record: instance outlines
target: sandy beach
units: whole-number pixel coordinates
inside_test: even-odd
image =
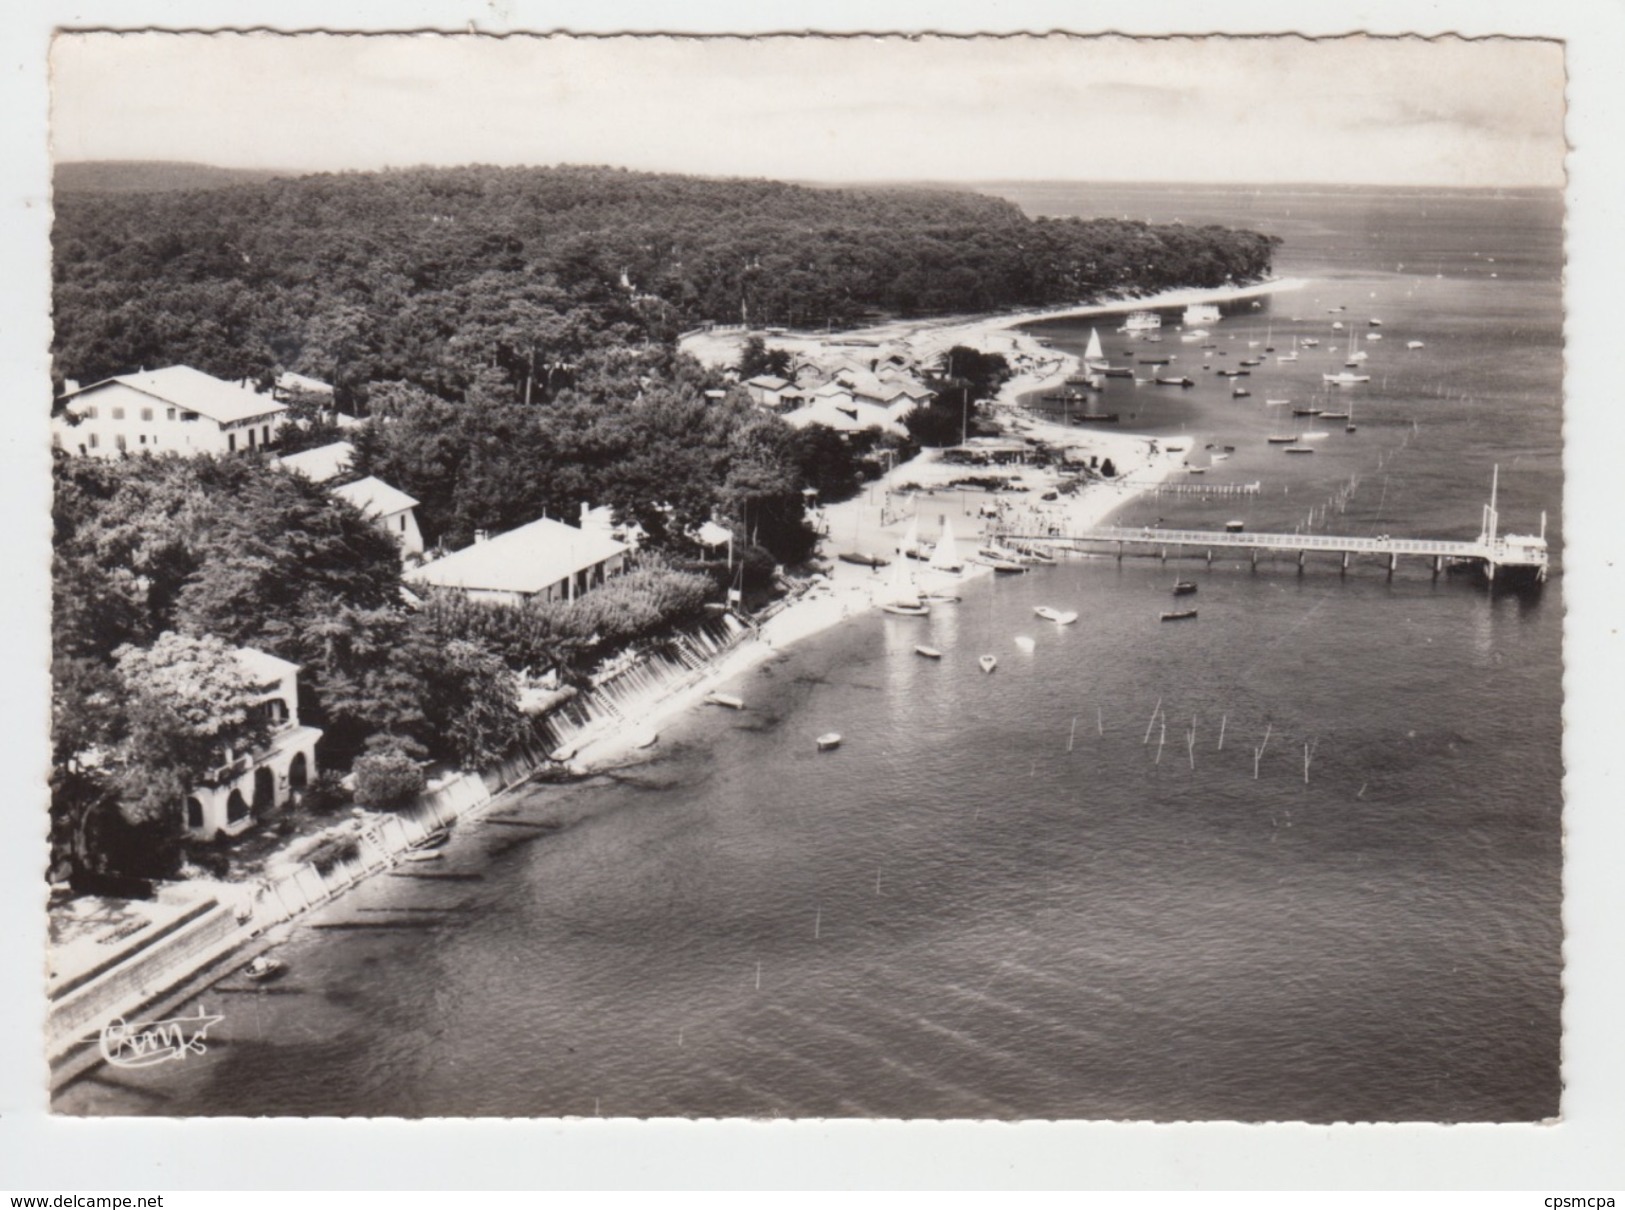
[[[988,411],[1000,431],[1014,438],[1030,438],[1083,459],[1111,460],[1118,472],[1114,480],[1093,480],[1076,493],[1043,500],[1063,479],[1058,468],[1021,465],[974,469],[942,460],[940,450],[926,449],[869,484],[853,499],[821,507],[821,557],[830,569],[709,669],[703,677],[650,704],[640,715],[584,739],[571,762],[585,772],[620,764],[649,743],[668,722],[792,644],[879,607],[893,588],[892,567],[875,569],[839,560],[840,552],[873,555],[894,561],[912,521],[920,542],[932,545],[949,525],[961,558],[973,555],[991,519],[985,510],[997,507],[1005,517],[1023,516],[1038,528],[1100,525],[1115,511],[1182,468],[1191,439],[1163,438],[1160,443],[1131,433],[1071,427],[1046,422],[1018,406],[1022,396],[1058,386],[1079,369],[1078,359],[1044,346],[1029,334],[1009,329],[1036,319],[1111,313],[1151,305],[1175,305],[1298,288],[1303,282],[1283,281],[1228,291],[1183,291],[1056,312],[1038,312],[865,329],[860,338],[905,344],[910,358],[931,358],[957,344],[1005,354],[1017,372],[1003,385]],[[991,572],[987,566],[971,562],[958,574],[931,571],[922,563],[909,561],[913,581],[922,592],[953,594],[955,586]],[[690,338],[685,347],[723,365],[736,358],[744,332]],[[950,485],[971,474],[1015,479],[1020,486],[994,493]],[[850,349],[841,342],[861,335],[850,333],[806,345],[828,352]],[[792,343],[774,336],[774,345]]]

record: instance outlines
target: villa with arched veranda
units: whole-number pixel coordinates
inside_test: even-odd
[[[298,665],[253,648],[236,648],[236,660],[264,689],[250,708],[272,727],[267,745],[251,752],[235,754],[189,793],[184,807],[187,833],[204,838],[239,835],[276,809],[297,798],[317,775],[316,746],[323,733],[319,728],[300,725],[298,713]]]

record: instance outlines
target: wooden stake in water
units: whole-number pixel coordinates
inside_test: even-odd
[[[1161,702],[1161,698],[1159,697],[1151,715],[1142,744],[1147,744],[1160,711]]]
[[[1265,733],[1263,739],[1260,744],[1255,750],[1254,773],[1255,780],[1257,780],[1259,775],[1259,766],[1262,754],[1267,746],[1268,741],[1272,728],[1272,724],[1267,724]]]
[[[1187,734],[1187,739],[1188,757],[1190,768],[1194,770],[1194,744],[1196,732],[1196,721],[1194,716],[1189,730]]]
[[[815,939],[820,938],[821,928],[821,906],[815,911]]]
[[[1097,703],[1097,734],[1103,736],[1103,718],[1101,708]]]
[[[756,990],[760,990],[761,984],[761,964],[759,961],[756,965],[755,988]]]
[[[1069,753],[1073,751],[1076,730],[1077,718],[1075,715],[1072,720],[1067,749]]]
[[[1217,748],[1217,750],[1222,751],[1224,744],[1225,731],[1227,720],[1227,713],[1221,716],[1221,728]]]
[[[1166,723],[1164,719],[1159,736],[1159,743],[1155,763],[1160,765],[1160,759],[1166,739]]]

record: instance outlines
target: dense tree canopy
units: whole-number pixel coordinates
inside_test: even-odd
[[[406,382],[460,400],[483,370],[493,371],[519,403],[552,395],[572,380],[584,355],[609,346],[663,342],[683,327],[710,321],[809,327],[846,325],[874,313],[925,314],[1071,302],[1106,290],[1218,285],[1266,273],[1276,240],[1258,233],[1101,219],[1027,219],[1014,204],[980,194],[919,189],[820,189],[763,181],[702,179],[587,167],[527,168],[472,167],[311,176],[206,190],[142,193],[61,192],[55,200],[55,309],[58,374],[86,381],[148,365],[184,363],[223,377],[266,377],[276,365],[335,382],[343,403],[360,404],[372,382]]]

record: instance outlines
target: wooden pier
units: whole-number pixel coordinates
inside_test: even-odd
[[[1293,555],[1301,569],[1310,552],[1338,556],[1345,571],[1355,555],[1385,558],[1391,576],[1401,556],[1430,560],[1435,576],[1451,564],[1477,566],[1491,582],[1502,572],[1543,583],[1549,563],[1543,512],[1539,535],[1500,534],[1497,506],[1498,466],[1489,502],[1483,506],[1481,535],[1474,541],[1378,536],[1163,529],[1157,526],[1056,529],[1043,533],[1024,532],[1020,526],[995,526],[989,537],[999,545],[1044,543],[1086,551],[1100,547],[1114,548],[1117,558],[1133,555],[1168,558],[1170,552],[1204,558],[1211,565],[1216,552],[1246,552],[1255,568],[1261,553]]]
[[[1048,533],[1024,533],[1019,527],[994,531],[999,543],[1044,543],[1084,550],[1100,546],[1115,548],[1116,557],[1137,556],[1168,558],[1171,552],[1190,557],[1201,557],[1211,564],[1217,554],[1245,551],[1255,567],[1261,553],[1293,555],[1301,568],[1310,553],[1338,555],[1345,570],[1356,555],[1385,558],[1391,575],[1401,556],[1430,560],[1435,576],[1451,563],[1476,563],[1491,580],[1499,570],[1531,571],[1537,580],[1544,580],[1546,565],[1544,545],[1535,558],[1519,540],[1465,541],[1380,536],[1368,537],[1297,533],[1226,532],[1117,527],[1097,527]]]

